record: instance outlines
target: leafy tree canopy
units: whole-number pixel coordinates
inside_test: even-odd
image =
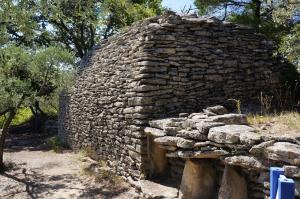
[[[161,0],[70,0],[18,0],[14,1],[8,0],[0,0],[0,21],[1,43],[8,41],[13,41],[17,43],[32,47],[41,46],[60,45],[75,52],[78,57],[83,57],[91,47],[101,40],[106,38],[113,34],[125,26],[131,25],[135,21],[140,20],[155,15],[160,14],[162,10],[161,4]]]
[[[18,110],[22,107],[30,107],[36,104],[36,102],[43,100],[48,100],[52,93],[62,85],[64,80],[60,71],[72,69],[72,65],[74,62],[74,57],[72,53],[60,47],[51,47],[35,50],[28,50],[24,47],[7,44],[5,47],[0,48],[0,107],[0,116],[4,116],[6,118],[1,126],[2,130],[0,137],[0,169],[4,167],[3,160],[3,149],[6,136],[7,136],[9,127]]]
[[[266,35],[277,43],[280,54],[281,53],[292,62],[299,65],[299,51],[300,47],[299,44],[300,39],[299,35],[300,13],[300,3],[294,0],[287,1],[283,0],[208,0],[195,0],[195,4],[199,10],[199,15],[212,15],[217,17],[222,20],[228,20],[233,22],[250,26],[254,28],[258,31]]]

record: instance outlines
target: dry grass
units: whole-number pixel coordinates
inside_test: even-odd
[[[299,135],[300,137],[300,114],[296,112],[284,112],[277,114],[257,115],[248,115],[248,120],[249,124],[257,128],[262,130],[261,132],[269,133],[274,134],[288,134]]]
[[[84,175],[87,175],[93,178],[97,182],[105,183],[109,183],[112,186],[116,186],[120,185],[124,183],[124,181],[121,177],[117,175],[108,167],[106,162],[102,160],[95,163],[95,162],[84,166],[82,169]]]

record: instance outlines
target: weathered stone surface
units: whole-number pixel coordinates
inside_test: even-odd
[[[178,198],[178,190],[179,189],[168,186],[165,186],[161,184],[156,183],[151,181],[145,180],[141,180],[140,182],[142,191],[147,198],[170,198],[168,199],[174,198]]]
[[[223,106],[218,105],[216,106],[208,107],[205,109],[202,110],[205,112],[209,112],[213,113],[217,115],[221,115],[229,113],[228,112],[228,110]]]
[[[222,156],[229,155],[229,152],[228,152],[224,150],[217,149],[215,150],[207,150],[200,151],[202,150],[194,151],[177,151],[169,153],[166,154],[167,157],[176,158],[195,158],[210,159],[214,159],[219,158]]]
[[[207,135],[203,134],[202,134],[197,130],[180,130],[176,135],[176,136],[190,139],[197,140],[207,140]]]
[[[261,140],[261,135],[257,133],[254,132],[255,130],[253,132],[249,131],[245,131],[240,134],[240,140],[242,144],[245,144],[251,146],[260,142],[261,142],[262,138]]]
[[[151,177],[157,176],[164,175],[164,174],[168,168],[168,161],[165,155],[166,155],[166,149],[160,148],[158,144],[152,141],[154,140],[149,140],[149,144],[148,149],[149,147],[149,153],[151,164],[150,173]]]
[[[267,147],[265,151],[265,156],[273,160],[281,161],[289,163],[293,165],[300,165],[300,146],[298,145],[286,142],[276,142],[271,146]]]
[[[273,140],[269,141],[263,142],[257,145],[255,145],[248,151],[252,154],[257,155],[259,156],[263,154],[265,150],[268,146],[272,146],[275,142],[276,141]]]
[[[250,142],[250,143],[257,139],[257,137],[253,137],[253,139],[250,137],[254,135],[255,129],[251,127],[244,125],[226,125],[224,126],[214,127],[209,130],[208,137],[209,140],[219,143],[227,143],[231,144],[240,143],[241,141],[244,143]],[[243,135],[242,139],[239,137],[242,135],[243,133]]]
[[[244,116],[231,114],[210,116],[221,113],[219,108],[210,108],[209,113],[198,113],[205,107],[214,104],[227,104],[228,99],[240,99],[250,105],[257,102],[257,97],[260,92],[271,94],[279,85],[279,73],[285,64],[272,57],[272,45],[266,41],[265,37],[259,35],[248,29],[232,24],[223,23],[214,19],[179,16],[173,13],[168,13],[162,16],[149,19],[135,24],[91,49],[83,59],[73,89],[61,97],[59,124],[59,131],[68,135],[63,137],[75,151],[89,147],[95,149],[97,157],[117,162],[115,167],[119,174],[137,180],[142,176],[149,173],[149,158],[147,152],[147,136],[143,129],[148,126],[163,130],[168,135],[176,136],[177,128],[183,128],[188,131],[204,129],[204,134],[208,133],[206,127],[200,127],[196,125],[201,120],[211,118],[210,122],[219,122],[229,124],[240,124],[246,122]],[[180,113],[191,113],[198,112],[190,115],[186,118],[171,118],[160,121],[149,123],[149,121],[176,116]],[[190,141],[196,142],[192,139],[172,147],[191,147]],[[242,148],[231,146],[232,151],[236,150],[240,152]],[[253,141],[248,139],[242,139],[249,144]],[[184,128],[185,123],[190,127]]]
[[[234,169],[229,166],[225,166],[225,169],[223,174],[221,186],[219,191],[219,195],[218,198],[221,199],[248,199],[247,190],[247,184],[244,178],[234,170]]]
[[[197,122],[195,125],[195,126],[200,133],[203,134],[207,135],[209,131],[210,128],[214,127],[221,126],[225,125],[225,123],[219,122],[212,122],[200,121],[202,122]]]
[[[296,166],[292,166],[286,165],[288,166],[283,166],[284,171],[284,175],[288,177],[299,178],[300,178],[300,168]]]
[[[210,121],[215,122],[221,122],[227,124],[238,124],[240,125],[244,124],[248,124],[246,115],[242,114],[223,114],[225,115],[220,115],[209,117]]]
[[[174,127],[174,125],[175,125],[173,120],[171,119],[173,118],[166,118],[168,119],[154,120],[153,120],[149,122],[151,126],[156,128],[163,129],[167,128],[168,127]]]
[[[211,165],[206,161],[191,160],[187,160],[185,165],[181,183],[180,188],[180,192],[179,197],[182,199],[209,199],[213,198],[215,191],[216,191],[217,181],[216,171],[214,169],[212,165]]]
[[[225,158],[225,163],[230,165],[239,166],[248,169],[261,170],[265,170],[268,168],[264,166],[260,160],[254,157],[246,156],[231,156],[233,157],[229,157]]]
[[[156,137],[161,137],[167,135],[161,130],[156,128],[146,127],[144,130],[144,132],[148,135],[150,135]]]
[[[154,139],[154,142],[158,144],[165,145],[178,146],[176,147],[183,148],[193,148],[194,144],[194,141],[188,140],[180,137],[164,136],[166,137],[161,137]]]

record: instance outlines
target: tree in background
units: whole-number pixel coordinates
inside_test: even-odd
[[[130,25],[134,22],[145,18],[160,14],[162,9],[161,0],[18,0],[14,1],[8,0],[0,0],[0,46],[4,46],[12,44],[20,45],[34,51],[38,49],[55,45],[74,52],[77,58],[74,61],[74,65],[96,44],[114,34],[124,27]],[[58,93],[54,92],[46,103],[38,99],[30,107],[33,114],[37,115],[43,112],[40,104],[49,106],[46,108],[57,109],[58,101]],[[61,71],[68,80],[72,81],[73,71],[70,75],[67,71]]]
[[[274,41],[278,46],[279,52],[283,54],[288,59],[293,63],[300,66],[299,61],[300,37],[299,36],[300,12],[300,3],[292,0],[288,1],[280,0],[195,0],[195,4],[199,10],[199,15],[204,15],[206,14],[215,16],[222,20],[228,20],[233,22],[250,26],[256,29],[256,31],[264,34]]]
[[[37,116],[44,112],[39,104],[57,109],[58,105],[58,99],[60,91],[68,85],[72,84],[74,75],[78,66],[78,61],[96,44],[114,34],[124,27],[130,25],[134,22],[145,18],[160,14],[162,10],[161,0],[13,0],[0,0],[0,112],[0,128],[2,128],[0,135],[0,168],[4,168],[3,159],[3,151],[5,139],[6,138],[11,124],[14,118],[20,109],[29,107],[34,115]]]
[[[34,47],[38,46],[61,45],[66,48],[75,52],[77,57],[82,58],[95,44],[119,31],[122,28],[129,25],[138,20],[153,16],[161,13],[162,9],[161,0],[20,0],[16,1],[6,0],[1,0],[0,3],[0,31],[5,32],[5,38],[11,41],[27,46]]]
[[[3,152],[5,140],[8,134],[11,123],[20,108],[33,106],[38,100],[46,100],[56,90],[60,88],[64,80],[62,70],[69,70],[73,63],[74,58],[72,53],[64,49],[56,47],[51,47],[44,49],[39,49],[38,51],[26,50],[24,48],[11,45],[0,48],[0,107],[0,116],[4,116],[4,121],[2,125],[2,131],[0,135],[0,169],[4,169],[3,156]]]

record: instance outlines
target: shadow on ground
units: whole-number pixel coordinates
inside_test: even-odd
[[[80,161],[80,159],[74,154],[67,151],[61,154],[57,154],[51,151],[49,147],[45,144],[47,139],[54,135],[32,134],[27,132],[22,134],[11,134],[6,143],[5,157],[15,164],[12,169],[0,175],[0,198],[6,199],[17,198],[27,199],[44,198],[89,198],[87,199],[100,198],[106,199],[113,198],[121,198],[119,199],[134,198],[126,193],[131,189],[126,183],[122,184],[114,185],[104,181],[97,184],[90,176],[85,176],[82,172],[82,164],[88,164]]]

